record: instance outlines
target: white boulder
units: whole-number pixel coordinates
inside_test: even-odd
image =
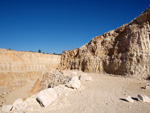
[[[32,106],[36,104],[37,103],[36,98],[38,96],[34,95],[30,97],[25,100],[24,103],[28,104],[26,105],[28,106]]]
[[[13,106],[11,105],[5,105],[2,107],[2,111],[5,112],[10,112]]]
[[[72,74],[77,75],[77,72],[72,72]]]
[[[129,102],[133,103],[135,101],[130,97],[132,96],[128,96],[127,98],[126,96],[126,100]]]
[[[92,81],[92,77],[85,73],[81,75],[80,76],[80,80],[83,81]]]
[[[57,99],[57,94],[54,90],[53,88],[49,88],[44,90],[43,90],[38,93],[37,98],[37,99],[42,106],[45,107],[49,106],[49,105]]]
[[[31,111],[36,107],[40,107],[40,106],[36,99],[37,96],[35,95],[32,96],[26,99],[23,103],[26,107],[25,106],[25,110],[30,111]]]
[[[3,106],[2,111],[9,112],[12,110],[13,111],[32,111],[33,109],[33,107],[37,107],[38,106],[39,108],[39,105],[36,100],[36,95],[34,95],[26,99],[24,99],[20,98],[16,100],[13,104],[14,105],[7,105]]]
[[[66,94],[67,93],[72,89],[65,87],[65,85],[60,85],[58,86],[57,86],[53,88],[57,94],[58,98],[59,97]]]
[[[81,83],[78,76],[73,76],[75,77],[72,77],[71,81],[67,84],[66,85],[71,88],[76,89],[74,88],[79,89],[81,87]]]
[[[146,87],[145,85],[145,89],[150,89],[150,86],[148,84]]]
[[[13,110],[22,110],[26,107],[28,106],[23,102],[22,98],[18,99],[13,103]]]
[[[20,111],[15,111],[12,113],[24,113],[26,112]]]
[[[139,101],[140,100],[144,102],[148,102],[149,103],[150,102],[150,98],[148,96],[140,94],[138,94]]]

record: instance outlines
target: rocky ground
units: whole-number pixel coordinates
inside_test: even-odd
[[[46,107],[41,107],[37,100],[38,97],[42,100],[43,97],[39,97],[39,93],[33,93],[32,90],[36,81],[31,81],[23,86],[17,88],[6,93],[1,93],[1,95],[0,99],[1,103],[0,112],[3,113],[8,113],[2,109],[6,105],[10,105],[11,108],[13,106],[10,111],[7,112],[17,113],[111,113],[128,113],[126,112],[133,113],[149,113],[150,109],[150,103],[148,99],[147,98],[148,102],[141,101],[137,94],[139,94],[148,95],[146,96],[150,97],[150,91],[149,84],[150,86],[150,81],[146,80],[140,80],[131,78],[127,78],[119,76],[113,76],[102,74],[92,74],[94,73],[86,74],[85,73],[78,71],[63,71],[63,75],[67,76],[69,75],[73,78],[74,76],[79,78],[78,84],[76,85],[70,84],[74,82],[70,82],[63,84],[58,84],[58,86],[53,87],[50,92],[53,97],[55,96],[56,98],[52,100],[50,96],[48,99],[52,101],[51,102],[47,104],[48,103],[43,103],[44,106],[49,105]],[[23,108],[22,103],[26,103]],[[76,81],[76,78],[73,80]],[[127,96],[131,96],[131,98],[129,97]],[[19,104],[20,106],[16,105]],[[70,81],[72,80],[71,78]],[[5,88],[0,88],[3,89]]]

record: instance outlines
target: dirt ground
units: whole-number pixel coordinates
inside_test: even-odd
[[[150,97],[150,89],[143,89],[142,87],[148,84],[150,84],[150,81],[143,80],[139,80],[132,78],[117,77],[108,75],[100,74],[94,74],[90,73],[89,75],[91,76],[93,80],[92,81],[82,82],[82,87],[83,85],[84,89],[80,91],[76,91],[69,94],[56,101],[51,105],[46,108],[41,108],[41,110],[39,111],[34,110],[31,112],[36,113],[149,113],[150,111],[150,103],[146,103],[139,101],[137,101],[137,95],[140,94],[144,94]],[[1,95],[0,100],[2,102],[1,105],[12,104],[16,99],[21,98],[25,98],[33,94],[30,92],[34,85],[35,81],[31,81],[31,82],[24,86],[18,88],[7,93],[8,94]],[[135,103],[130,103],[124,100],[127,96],[131,96],[135,99]],[[65,74],[69,74],[72,72],[70,71],[66,71]],[[83,72],[78,72],[78,74],[79,74]]]

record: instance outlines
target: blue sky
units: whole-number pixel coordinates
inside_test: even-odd
[[[80,47],[86,43],[96,36],[101,35],[106,32],[121,26],[121,25],[129,22],[143,12],[149,6],[150,2],[149,0],[0,0],[0,48],[16,50],[21,51],[38,51],[40,48],[42,52],[51,53],[62,53],[63,50],[71,50]]]

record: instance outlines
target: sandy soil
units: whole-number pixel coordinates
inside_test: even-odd
[[[150,109],[150,103],[144,103],[136,100],[138,94],[145,94],[150,97],[150,90],[146,89],[142,89],[141,87],[145,86],[145,85],[150,83],[150,81],[143,80],[139,80],[130,78],[117,77],[100,74],[89,74],[91,75],[93,80],[91,81],[81,83],[83,84],[81,85],[85,87],[85,89],[81,91],[77,91],[73,92],[68,95],[62,97],[58,100],[53,103],[53,104],[46,108],[41,108],[41,110],[39,111],[34,110],[34,113],[111,113],[149,113]],[[17,89],[7,94],[8,95],[3,97],[6,101],[2,104],[12,104],[13,101],[18,98],[24,98],[30,95],[29,90],[31,90],[35,82],[31,82],[31,83],[27,85]],[[134,103],[130,103],[124,100],[127,96],[130,96],[135,98],[135,102]]]
[[[1,109],[2,105],[9,105],[13,104],[13,102],[19,98],[27,98],[32,95],[33,95],[33,91],[32,93],[31,90],[34,85],[35,81],[31,80],[33,81],[31,81],[25,85],[24,86],[16,87],[4,87],[0,89],[2,89],[0,95],[0,107]]]

